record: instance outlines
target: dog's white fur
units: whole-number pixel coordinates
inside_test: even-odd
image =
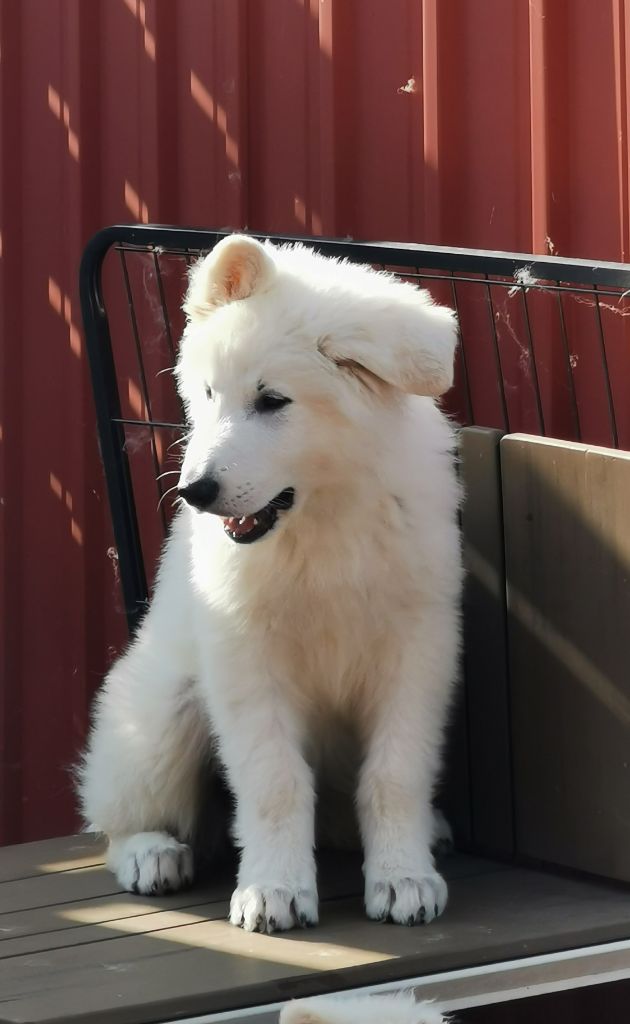
[[[279,1024],[445,1024],[446,1018],[436,1005],[425,1001],[418,1003],[411,992],[403,992],[390,995],[346,995],[297,1000],[285,1004],[280,1013]]]
[[[314,838],[315,772],[325,749],[333,779],[343,758],[344,730],[350,722],[363,749],[357,801],[365,858],[365,904],[370,918],[429,922],[446,905],[447,889],[433,863],[431,803],[457,661],[461,572],[452,428],[433,400],[450,386],[456,337],[455,314],[434,304],[427,293],[373,270],[326,259],[303,247],[278,247],[231,235],[194,269],[185,305],[188,321],[176,374],[193,428],[182,467],[183,485],[212,469],[222,482],[213,514],[181,508],[164,549],[151,607],[129,651],[113,666],[97,699],[94,724],[81,772],[80,791],[85,816],[109,836],[109,863],[124,887],[150,893],[178,887],[192,877],[191,839],[199,796],[199,769],[213,734],[236,801],[235,835],[242,852],[230,920],[249,929],[283,929],[317,920]],[[285,488],[295,488],[295,505],[268,535],[247,547],[226,537],[220,516],[251,516]],[[256,414],[254,404],[261,382],[292,401],[276,414]]]

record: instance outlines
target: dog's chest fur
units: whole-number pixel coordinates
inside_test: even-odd
[[[329,703],[339,708],[379,689],[399,654],[401,637],[411,628],[422,601],[422,589],[418,581],[417,557],[408,550],[407,531],[402,527],[400,506],[389,498],[363,511],[360,522],[301,523],[294,531],[287,522],[279,544],[261,544],[258,550],[231,549],[228,539],[214,537],[215,560],[221,558],[221,569],[203,582],[212,609],[220,610],[223,629],[233,630],[247,645],[254,644],[262,664],[284,683],[297,702]]]

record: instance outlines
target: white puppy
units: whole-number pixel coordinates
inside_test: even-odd
[[[212,738],[236,799],[235,836],[242,853],[230,920],[247,929],[275,930],[318,921],[314,846],[315,770],[325,749],[329,779],[344,760],[344,735],[352,733],[362,755],[356,800],[365,856],[365,904],[369,917],[405,923],[429,922],[444,909],[448,891],[431,858],[433,796],[459,645],[460,548],[456,518],[458,499],[451,427],[433,400],[451,385],[457,323],[451,310],[434,305],[428,293],[373,270],[324,258],[301,246],[278,247],[231,235],[193,269],[185,307],[188,318],[176,374],[192,427],[181,474],[180,493],[185,500],[165,546],[151,607],[127,653],[113,666],[96,701],[94,724],[81,772],[80,791],[85,817],[109,836],[109,863],[123,887],[148,894],[175,889],[193,878],[190,841],[195,821],[201,771]]]
[[[412,993],[403,992],[395,995],[375,996],[347,995],[298,1000],[286,1004],[280,1013],[279,1024],[445,1024],[446,1019],[437,1006],[427,1002],[417,1003]]]

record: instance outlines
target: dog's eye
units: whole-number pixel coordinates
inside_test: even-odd
[[[292,399],[271,392],[267,392],[259,395],[256,399],[254,405],[256,412],[261,413],[269,413],[274,412],[282,408],[291,403]]]
[[[213,396],[212,388],[208,385],[206,385],[205,388],[206,397],[210,400]]]

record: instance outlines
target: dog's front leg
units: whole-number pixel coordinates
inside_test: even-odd
[[[365,902],[368,917],[379,920],[390,920],[404,924],[428,923],[444,911],[447,900],[447,885],[435,869],[430,847],[433,833],[432,795],[440,763],[442,740],[455,666],[457,624],[455,611],[444,609],[428,615],[419,634],[403,654],[372,720],[367,752],[359,780],[358,807],[364,846]]]
[[[234,836],[241,850],[237,887],[231,899],[230,918],[232,923],[250,931],[274,931],[315,924],[318,918],[314,842],[314,790],[312,773],[302,754],[299,725],[275,683],[264,678],[246,684],[241,677],[239,685],[222,694],[214,694],[210,710],[218,735],[220,751],[236,801]]]

